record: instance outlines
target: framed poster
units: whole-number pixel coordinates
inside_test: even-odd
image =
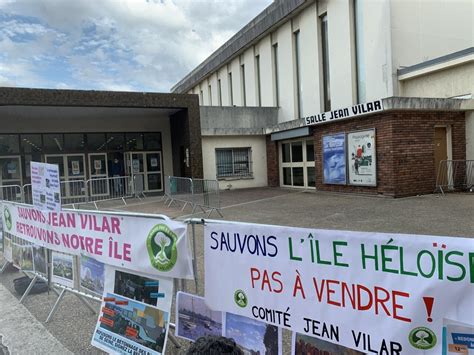
[[[360,131],[348,133],[347,138],[348,163],[349,167],[349,184],[363,186],[376,186],[377,182],[376,175],[376,158],[375,135],[375,129],[369,129],[371,130]]]
[[[53,252],[52,255],[53,272],[52,281],[57,284],[72,288],[74,285],[74,259],[73,255],[66,254],[57,252]]]
[[[346,156],[345,133],[339,133],[339,134],[323,136],[323,152],[322,156],[323,160],[323,183],[328,184],[347,184],[346,171]]]

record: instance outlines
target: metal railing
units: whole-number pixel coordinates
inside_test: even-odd
[[[220,199],[219,190],[219,184],[217,180],[197,179],[192,179],[193,185],[193,193],[194,197],[193,201],[194,205],[192,214],[199,207],[204,213],[206,208],[210,209],[208,216],[211,216],[212,211],[216,211],[222,218]]]
[[[191,178],[169,176],[164,180],[168,180],[167,186],[168,192],[168,208],[175,202],[183,202],[182,212],[188,204],[194,206],[193,183]]]
[[[126,199],[134,196],[134,186],[132,182],[132,178],[129,176],[115,176],[117,177],[99,178],[92,178],[86,181],[88,197],[87,201],[94,204],[97,210],[98,208],[97,203],[100,202],[115,200],[122,200],[126,206]]]
[[[0,186],[0,200],[12,201],[21,202],[23,197],[21,185],[6,185],[4,186]]]
[[[184,204],[181,210],[183,211],[187,205],[192,205],[192,214],[195,214],[197,208],[199,208],[210,216],[214,210],[222,217],[220,202],[219,185],[217,180],[211,180],[191,178],[168,176],[165,183],[165,203],[170,207],[175,202],[180,202]]]
[[[443,195],[445,191],[455,191],[472,190],[474,186],[474,160],[444,160],[439,163],[436,184],[436,188],[435,192],[441,192]]]

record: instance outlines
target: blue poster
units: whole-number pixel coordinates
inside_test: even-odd
[[[335,135],[323,136],[323,182],[326,184],[346,184],[346,168],[345,133],[341,133]]]

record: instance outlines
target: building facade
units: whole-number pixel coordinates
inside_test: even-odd
[[[423,193],[434,188],[437,165],[442,158],[474,159],[472,107],[467,103],[459,104],[448,99],[472,100],[473,84],[473,2],[468,0],[434,2],[393,0],[372,1],[354,0],[276,0],[226,43],[172,88],[172,92],[197,94],[201,107],[201,119],[214,123],[216,127],[229,126],[227,130],[203,131],[204,176],[221,180],[221,186],[248,187],[264,185],[265,174],[254,172],[252,167],[266,163],[266,179],[268,185],[384,193],[391,195],[404,195],[417,192],[401,192],[394,185],[388,189],[382,188],[397,170],[393,163],[388,169],[394,173],[388,175],[381,172],[388,170],[381,164],[383,148],[390,148],[388,135],[395,138],[394,131],[419,132],[419,139],[425,141],[429,136],[431,146],[443,135],[443,150],[439,153],[425,145],[424,159],[431,174]],[[377,170],[374,184],[365,188],[326,183],[320,178],[324,168],[322,135],[370,128],[375,131],[377,149],[374,153],[381,167]],[[397,96],[415,98],[438,98],[447,100],[437,101],[442,110],[425,100],[404,103],[385,107],[383,113],[359,114],[345,122],[328,122],[325,128],[305,127],[305,118],[347,110],[356,105]],[[276,108],[262,128],[260,117],[262,108]],[[245,109],[244,130],[229,111],[241,111]],[[403,122],[404,118],[393,118],[399,114],[406,115],[408,122],[417,127],[397,126],[394,121]],[[346,155],[345,160],[348,166],[353,162]],[[261,153],[264,143],[266,147],[265,156]]]
[[[188,95],[120,92],[0,88],[0,186],[16,185],[23,186],[30,183],[30,163],[34,161],[58,164],[61,181],[70,183],[63,184],[63,199],[72,199],[85,193],[76,188],[74,182],[134,175],[144,193],[161,193],[164,189],[164,177],[170,175],[202,177],[202,160],[198,98]],[[104,194],[110,191],[100,190]]]

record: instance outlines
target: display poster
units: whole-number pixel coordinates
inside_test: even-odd
[[[25,271],[34,272],[33,255],[33,253],[31,245],[23,245],[21,248],[20,267],[22,271]]]
[[[347,133],[348,162],[350,167],[349,170],[349,182],[351,185],[372,186],[376,186],[377,183],[376,174],[375,131],[373,128],[370,130]]]
[[[75,271],[74,263],[74,259],[73,255],[66,254],[52,251],[52,256],[52,281],[57,284],[72,288],[74,287]]]
[[[31,177],[32,193],[33,205],[37,208],[42,210],[57,211],[61,211],[61,202],[60,181],[58,165],[35,162],[31,162]]]
[[[199,338],[207,335],[222,336],[223,330],[223,312],[211,310],[206,304],[204,298],[199,296],[182,292],[178,292],[176,298],[176,328],[175,335],[191,341],[195,341]]]
[[[365,355],[366,353],[362,352],[323,340],[319,338],[312,337],[298,333],[294,332],[292,334],[292,355],[322,354],[333,355]],[[386,352],[387,355],[392,353]]]
[[[474,355],[474,325],[458,322],[448,319],[444,319],[443,338],[443,355]],[[473,310],[471,308],[471,313]]]
[[[80,283],[82,288],[98,295],[102,295],[104,291],[105,264],[102,263],[92,258],[87,256],[81,255],[80,262]]]
[[[34,271],[43,275],[47,275],[47,259],[46,252],[47,254],[46,248],[36,245],[32,245],[32,251],[33,259]]]
[[[150,163],[151,167],[155,168],[158,167],[158,159],[153,157],[150,159]]]
[[[323,136],[323,182],[326,184],[346,184],[346,160],[345,133],[339,133],[341,134]]]
[[[250,318],[243,316],[230,313],[225,313],[224,332],[223,336],[233,339],[245,354],[270,354],[281,355],[282,353],[281,328]]]
[[[136,174],[140,172],[140,161],[137,159],[133,159],[132,162],[132,170],[133,174]]]
[[[135,274],[130,274],[125,271],[107,265],[105,271],[106,275],[105,289],[101,309],[92,340],[92,345],[111,354],[121,354],[136,353],[153,355],[165,353],[170,317],[171,305],[173,294],[173,279],[153,279]]]
[[[160,275],[167,277],[193,279],[192,261],[187,240],[187,224],[177,221],[104,212],[91,212],[70,210],[57,212],[42,211],[28,205],[6,202],[3,206],[3,215],[5,227],[9,233],[32,243],[40,245],[52,250],[78,256],[83,255],[91,257],[100,262],[156,276]]]
[[[7,262],[12,262],[13,260],[13,254],[12,243],[11,239],[8,235],[4,235],[3,246],[4,244],[3,255],[4,257]]]
[[[75,175],[80,175],[80,162],[76,160],[72,161],[71,162],[72,174]]]
[[[13,239],[12,242],[12,265],[18,269],[21,269],[21,245],[16,243]]]
[[[17,162],[11,161],[7,163],[7,173],[11,175],[16,175],[17,173]]]
[[[102,161],[100,160],[94,160],[94,167],[96,171],[100,171],[102,168]]]
[[[252,224],[218,223],[207,221],[204,227],[205,283],[205,301],[215,309],[248,317],[365,353],[384,353],[421,354],[425,351],[440,355],[442,348],[444,318],[474,326],[474,239],[433,236],[295,228]],[[217,268],[219,272],[208,272]]]

